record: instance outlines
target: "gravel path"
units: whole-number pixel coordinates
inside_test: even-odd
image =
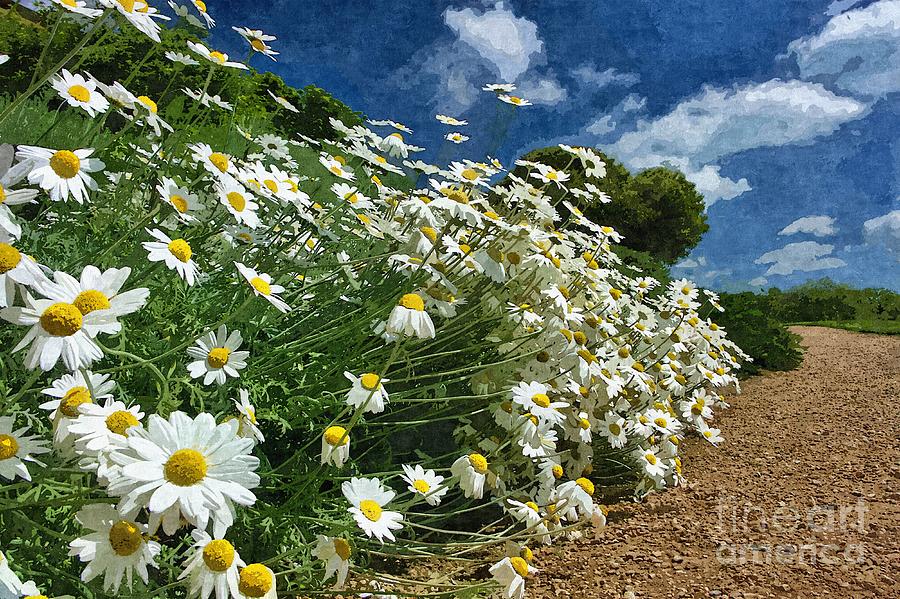
[[[657,597],[761,598],[766,597],[900,597],[900,337],[878,336],[814,327],[796,327],[808,349],[803,365],[795,371],[753,377],[742,385],[743,394],[731,400],[732,408],[719,414],[718,424],[727,440],[719,449],[692,442],[685,463],[688,486],[649,496],[644,503],[611,505],[609,524],[598,539],[587,538],[544,549],[537,556],[538,573],[528,584],[530,598]]]

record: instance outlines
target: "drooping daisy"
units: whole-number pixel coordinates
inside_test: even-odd
[[[458,132],[451,132],[446,135],[445,139],[452,142],[456,144],[461,144],[470,139],[469,137]]]
[[[201,599],[207,599],[214,590],[216,599],[228,599],[238,596],[239,570],[246,565],[230,542],[222,538],[214,539],[203,530],[194,529],[191,534],[194,541],[191,554],[185,563],[184,569],[177,579],[188,579],[189,595]]]
[[[390,333],[416,337],[422,339],[435,338],[434,324],[425,309],[423,297],[416,293],[407,293],[401,297],[398,303],[393,309],[387,321],[386,330]]]
[[[347,394],[346,401],[348,405],[357,408],[364,407],[364,412],[381,413],[389,399],[388,394],[382,383],[389,382],[390,379],[382,378],[376,373],[366,373],[358,377],[345,370],[344,375],[353,384]]]
[[[70,195],[80,204],[88,199],[87,191],[98,189],[97,182],[88,174],[105,169],[105,163],[98,159],[90,157],[94,149],[64,150],[55,150],[31,146],[19,146],[16,155],[19,160],[33,160],[33,167],[28,176],[29,183],[36,184],[49,193],[51,201],[66,201]]]
[[[239,262],[235,262],[235,266],[250,285],[257,296],[263,297],[281,312],[288,312],[291,308],[277,294],[282,293],[286,289],[278,284],[273,284],[270,275],[263,273],[259,273],[255,270]]]
[[[194,66],[199,65],[199,62],[187,55],[180,53],[172,51],[167,51],[164,56],[169,60],[177,64],[181,64],[187,66]]]
[[[156,8],[152,7],[144,0],[100,0],[100,3],[107,7],[114,8],[133,26],[156,42],[160,42],[159,31],[160,33],[160,27],[153,19],[169,20],[168,16],[160,14]]]
[[[127,439],[127,448],[112,450],[111,459],[122,467],[120,479],[112,480],[108,489],[111,494],[123,497],[120,506],[126,512],[144,506],[153,514],[161,514],[174,519],[179,515],[196,527],[205,530],[212,519],[215,535],[222,535],[234,521],[233,503],[246,506],[254,504],[257,497],[249,490],[258,486],[260,479],[255,472],[259,465],[259,459],[252,455],[253,440],[237,437],[238,422],[233,420],[217,425],[212,415],[203,412],[193,419],[182,412],[174,411],[167,420],[155,414],[150,416],[146,429],[132,429]]]
[[[121,585],[123,577],[127,579],[127,585],[130,590],[135,572],[146,585],[149,581],[148,566],[157,567],[155,560],[161,549],[160,544],[148,538],[146,525],[138,523],[120,514],[111,504],[87,504],[74,517],[84,527],[92,532],[71,542],[69,556],[78,556],[81,561],[87,563],[80,577],[83,581],[88,582],[102,575],[104,580],[103,587],[105,591],[115,594]]]
[[[454,126],[464,126],[468,124],[468,121],[457,119],[457,118],[441,114],[437,114],[435,118],[440,122],[447,125]]]
[[[206,3],[202,0],[191,0],[191,2],[200,14],[204,19],[206,23],[207,29],[211,28],[215,26],[215,22],[213,18],[208,14]]]
[[[392,530],[401,529],[403,517],[401,513],[383,510],[384,506],[394,498],[395,492],[391,490],[386,490],[377,478],[358,478],[354,477],[349,481],[343,482],[341,489],[346,499],[350,502],[352,507],[348,509],[358,525],[370,538],[374,537],[383,543],[384,539],[395,540]]]
[[[244,38],[250,46],[253,51],[260,53],[270,58],[274,61],[279,52],[274,51],[268,44],[268,42],[276,40],[275,36],[269,35],[264,33],[260,30],[255,30],[244,27],[232,27],[232,29]]]
[[[238,582],[238,599],[277,599],[276,584],[276,577],[273,571],[263,564],[253,563],[240,569]]]
[[[11,244],[0,242],[0,308],[5,308],[10,304],[17,284],[25,286],[34,286],[37,282],[42,281],[45,277],[39,266],[29,257],[23,254]]]
[[[89,116],[93,117],[108,110],[109,102],[96,88],[96,83],[78,74],[72,74],[67,69],[63,69],[50,81],[51,85],[68,104],[73,107],[82,108]]]
[[[148,288],[137,288],[122,292],[121,290],[132,270],[128,267],[119,269],[112,268],[102,272],[95,266],[89,265],[83,269],[79,280],[61,271],[55,271],[53,280],[44,280],[36,285],[42,294],[51,299],[72,304],[85,316],[96,311],[106,311],[111,315],[110,322],[101,326],[98,331],[107,334],[117,334],[122,328],[117,319],[137,311],[146,303],[149,293]]]
[[[568,481],[558,486],[556,490],[557,502],[560,513],[564,514],[568,520],[575,521],[580,517],[590,517],[593,511],[593,502],[592,497],[595,491],[595,486],[589,479],[581,477],[573,481]]]
[[[97,9],[87,8],[85,0],[53,0],[55,4],[70,12],[90,18],[95,18],[103,13],[102,11]]]
[[[221,204],[229,211],[239,224],[243,224],[251,228],[255,228],[261,223],[257,214],[258,205],[253,199],[250,193],[236,180],[230,177],[222,177],[215,187],[217,191]]]
[[[502,595],[508,599],[524,599],[525,595],[525,579],[531,571],[536,573],[537,569],[529,567],[528,563],[523,558],[518,557],[505,557],[499,562],[493,565],[489,570],[495,580],[502,586]]]
[[[497,92],[510,93],[516,90],[516,85],[509,83],[496,83],[494,84],[487,84],[481,89],[484,91]]]
[[[234,330],[229,334],[226,325],[222,324],[217,331],[208,332],[187,349],[188,355],[196,360],[188,364],[187,368],[192,378],[203,376],[203,384],[208,385],[215,381],[219,385],[225,384],[228,377],[239,377],[238,371],[246,367],[246,359],[249,355],[249,351],[238,351],[243,341],[240,331]]]
[[[112,323],[115,317],[110,310],[99,310],[83,315],[75,305],[50,299],[35,299],[25,293],[25,307],[8,307],[0,310],[0,318],[12,323],[31,327],[27,334],[13,349],[13,353],[31,345],[24,361],[26,368],[33,369],[39,366],[45,371],[53,368],[60,358],[70,371],[88,367],[104,355],[93,338]]]
[[[320,163],[333,175],[346,180],[351,180],[355,179],[355,175],[350,169],[346,167],[346,162],[341,156],[332,156],[324,152],[320,154]]]
[[[249,438],[261,443],[265,441],[264,436],[258,425],[256,410],[250,401],[248,391],[240,388],[239,393],[240,401],[235,400],[234,404],[240,415],[239,424],[238,435],[244,438]]]
[[[0,237],[5,233],[15,240],[21,235],[21,228],[9,207],[33,202],[39,191],[32,189],[11,189],[29,174],[31,166],[29,161],[19,163],[14,166],[11,165],[13,155],[9,154],[0,166]]]
[[[340,426],[330,426],[324,432],[322,436],[321,453],[321,464],[330,463],[340,469],[349,458],[350,446],[350,436],[347,430]]]
[[[273,93],[271,90],[267,90],[268,94],[272,97],[274,101],[287,110],[294,113],[299,113],[300,111],[292,104],[286,99]]]
[[[322,581],[328,581],[333,575],[337,576],[334,588],[341,589],[345,582],[349,571],[351,551],[350,545],[345,539],[338,537],[331,537],[323,535],[317,535],[317,543],[312,552],[313,556],[325,562],[325,573]]]
[[[247,66],[241,63],[228,60],[228,55],[215,50],[211,50],[201,43],[188,40],[187,44],[190,49],[202,57],[214,64],[227,67],[242,69],[248,69]]]
[[[441,499],[450,489],[442,484],[444,477],[436,474],[434,470],[425,470],[420,464],[414,467],[404,464],[402,466],[404,473],[401,477],[408,483],[408,490],[413,493],[423,497],[428,504],[432,506],[436,506],[440,503]]]
[[[153,262],[163,262],[171,270],[175,270],[184,281],[190,286],[195,284],[199,270],[192,258],[192,248],[186,240],[179,238],[174,240],[158,229],[145,229],[147,233],[154,237],[157,241],[142,243],[143,248],[148,251],[148,259]]]
[[[89,369],[64,375],[52,383],[51,387],[43,390],[43,394],[54,398],[38,406],[42,409],[50,411],[50,418],[53,423],[54,431],[54,445],[59,446],[66,442],[70,434],[68,429],[70,423],[80,416],[79,407],[85,404],[92,404],[112,397],[111,391],[115,388],[115,382],[111,380],[109,375],[92,373]]]
[[[526,106],[530,106],[533,104],[527,100],[520,97],[505,94],[501,94],[496,97],[501,101],[519,107]]]
[[[163,177],[156,189],[163,201],[174,208],[178,218],[184,222],[194,222],[197,218],[196,214],[201,207],[198,196],[186,188],[178,185],[174,180],[168,177]]]
[[[188,146],[192,153],[193,159],[216,177],[221,177],[226,174],[235,174],[235,168],[229,155],[215,151],[207,144],[203,143],[197,143]]]
[[[451,466],[451,474],[459,479],[459,483],[464,492],[465,497],[470,498],[481,499],[483,495],[484,485],[488,471],[488,461],[481,453],[473,453],[459,457]]]
[[[45,466],[32,456],[49,453],[50,449],[45,446],[45,442],[36,436],[30,436],[26,434],[29,430],[29,426],[13,429],[14,417],[2,416],[0,420],[0,477],[10,482],[18,476],[27,481],[32,480],[25,462],[31,462],[41,466]]]

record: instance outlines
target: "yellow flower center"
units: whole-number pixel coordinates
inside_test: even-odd
[[[136,426],[140,423],[135,416],[130,412],[125,410],[120,410],[114,412],[107,417],[105,421],[108,430],[121,436],[126,436],[126,432],[131,426]]]
[[[158,111],[158,107],[156,103],[148,97],[143,95],[137,97],[138,102],[144,105],[151,113],[156,114]]]
[[[137,0],[117,0],[119,4],[124,10],[126,12],[131,13],[134,9],[135,4]]]
[[[351,549],[349,543],[345,539],[341,538],[336,538],[332,540],[335,553],[344,561],[348,560],[351,554]]]
[[[74,8],[78,6],[76,0],[61,0],[62,4],[66,6]]]
[[[68,93],[71,97],[80,102],[85,103],[90,100],[90,91],[85,87],[81,85],[77,84],[70,87],[69,86]]]
[[[420,311],[424,311],[424,302],[422,297],[415,293],[409,293],[402,296],[399,301],[399,305],[411,310]]]
[[[345,428],[338,426],[332,426],[327,428],[324,434],[324,438],[326,442],[333,447],[348,445],[350,438]]]
[[[143,543],[143,538],[140,530],[135,523],[127,520],[120,520],[110,528],[108,538],[114,552],[121,557],[126,557],[132,555],[140,548]]]
[[[60,177],[66,179],[74,178],[78,173],[80,169],[80,159],[73,152],[66,150],[61,150],[54,153],[50,158],[49,163],[53,171]]]
[[[177,194],[173,194],[170,198],[171,203],[179,213],[183,213],[187,212],[188,208],[188,203],[186,199],[182,196]]]
[[[591,424],[589,420],[585,418],[581,418],[579,421],[579,426],[584,430],[588,430],[591,428]]]
[[[6,460],[16,456],[19,448],[17,440],[10,435],[6,434],[0,434],[0,460]]]
[[[209,569],[214,572],[223,572],[229,569],[234,562],[235,552],[233,545],[226,540],[211,540],[204,548],[202,554],[204,562]]]
[[[520,557],[528,563],[532,562],[534,558],[534,555],[531,549],[527,547],[523,547],[520,552]]]
[[[430,490],[431,486],[427,481],[420,479],[414,480],[413,486],[417,491],[423,494],[427,494]]]
[[[164,475],[167,480],[178,486],[185,487],[191,486],[201,481],[206,477],[208,465],[205,457],[198,451],[191,449],[180,449],[171,455],[164,466]]]
[[[646,455],[645,453],[645,458],[648,463],[652,465],[656,465],[657,461],[657,459],[655,455],[651,453],[647,453]]]
[[[359,509],[367,519],[373,522],[379,521],[382,513],[382,508],[378,503],[370,499],[365,499],[360,502]]]
[[[208,159],[220,172],[225,173],[230,167],[230,162],[227,156],[218,152],[214,152],[209,155]]]
[[[559,479],[563,476],[564,472],[562,466],[555,463],[551,469],[553,475],[555,479]]]
[[[228,347],[215,347],[208,352],[207,361],[210,367],[215,368],[222,368],[228,362],[231,351]]]
[[[0,242],[0,274],[3,274],[15,268],[21,260],[21,253],[10,244]]]
[[[668,424],[666,419],[662,417],[657,417],[654,421],[655,424],[660,427],[663,428],[667,427]]]
[[[24,597],[24,599],[48,599],[48,597],[44,595],[32,595]]]
[[[277,182],[271,179],[267,179],[262,182],[268,190],[274,194],[279,193],[279,188]]]
[[[550,405],[550,400],[547,394],[542,393],[538,393],[532,396],[532,401],[540,407],[544,408],[548,408]]]
[[[238,590],[248,597],[255,598],[262,597],[268,593],[272,588],[274,584],[274,578],[270,570],[261,564],[250,564],[242,569],[239,575]]]
[[[576,480],[576,484],[589,495],[593,496],[595,489],[594,484],[589,480],[583,477]]]
[[[476,180],[479,176],[478,172],[470,168],[465,168],[461,173],[462,177],[468,181],[472,181]]]
[[[253,288],[260,293],[267,296],[271,294],[271,285],[262,278],[257,276],[251,279],[250,283]]]
[[[201,0],[194,0],[194,4],[199,11],[203,13],[207,12],[207,8],[205,3]]]
[[[209,55],[212,59],[221,64],[223,64],[227,59],[226,55],[218,51],[211,51]]]
[[[192,254],[192,250],[188,242],[183,239],[177,239],[170,241],[167,247],[171,254],[183,263],[187,263],[191,258]]]
[[[4,203],[6,199],[6,192],[2,184],[0,184],[0,204]]]
[[[420,228],[421,233],[424,235],[433,243],[437,240],[437,232],[433,227],[424,226]]]
[[[258,38],[253,38],[250,42],[251,47],[255,50],[259,52],[265,52],[267,49],[266,45]]]
[[[507,252],[507,260],[513,265],[518,265],[521,261],[521,257],[519,253],[515,252]]]
[[[360,378],[360,382],[363,387],[367,390],[372,391],[376,389],[379,385],[380,381],[380,377],[376,374],[372,373],[365,373]]]
[[[54,336],[71,336],[81,329],[83,321],[83,316],[76,306],[67,303],[59,302],[53,304],[46,309],[40,317],[40,323],[43,329],[48,333]]]
[[[531,509],[535,512],[539,512],[539,506],[535,503],[531,501],[525,502],[525,506]]]
[[[621,427],[619,424],[615,423],[611,423],[608,427],[609,432],[613,435],[616,436],[620,435],[621,431]]]
[[[485,474],[488,470],[488,462],[486,458],[482,455],[478,453],[473,453],[468,456],[468,460],[473,469],[480,474]]]
[[[59,409],[66,417],[73,418],[79,416],[78,406],[92,403],[92,398],[88,389],[83,386],[76,386],[67,391],[60,401]]]
[[[528,575],[528,563],[522,558],[517,556],[510,558],[510,562],[513,568],[517,574],[524,578]]]
[[[83,291],[77,295],[72,304],[80,311],[83,316],[97,310],[104,310],[110,308],[110,303],[106,295],[100,291],[91,289]]]
[[[240,193],[235,191],[231,191],[226,194],[226,198],[229,203],[237,212],[241,212],[245,209],[246,205],[246,200],[244,196]]]

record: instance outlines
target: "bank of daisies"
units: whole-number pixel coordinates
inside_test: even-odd
[[[474,594],[498,590],[507,597],[523,597],[527,578],[540,571],[530,548],[606,521],[600,499],[605,483],[629,481],[639,495],[683,481],[678,444],[691,434],[719,443],[720,431],[709,426],[719,387],[731,384],[741,353],[709,318],[717,297],[681,279],[666,288],[621,266],[610,246],[620,239],[614,230],[587,220],[576,206],[611,200],[590,183],[569,189],[567,171],[529,162],[525,179],[511,176],[495,158],[436,166],[417,159],[408,128],[394,121],[369,121],[370,128],[333,121],[333,138],[317,140],[258,130],[215,90],[170,88],[160,99],[67,67],[113,29],[157,40],[162,13],[138,0],[58,1],[54,18],[82,19],[86,35],[61,63],[36,74],[31,88],[3,104],[0,188],[0,317],[4,319],[0,417],[0,598],[109,594],[140,597],[272,597],[342,589],[347,593]],[[248,43],[249,58],[242,63],[197,41],[166,55],[188,69],[232,71],[226,85],[240,87],[246,62],[258,55],[275,57],[271,35],[235,27]],[[421,587],[404,575],[418,560],[443,559],[447,570]],[[604,163],[588,149],[562,146],[595,182],[604,176]],[[529,106],[508,83],[485,86],[509,112]],[[196,1],[193,8],[174,6],[180,19],[213,26],[205,5]],[[439,114],[451,143],[465,143],[467,122]],[[272,95],[273,110],[297,110],[284,99]],[[487,555],[492,561],[484,579],[474,575]],[[544,194],[550,188],[566,190],[559,204]]]

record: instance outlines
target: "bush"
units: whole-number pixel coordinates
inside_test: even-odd
[[[735,340],[753,360],[742,365],[745,373],[757,373],[760,369],[775,370],[790,370],[800,366],[803,356],[799,343],[800,337],[790,332],[784,323],[773,315],[773,305],[768,296],[746,292],[735,294],[721,294],[720,303],[725,311],[717,316],[717,323],[724,327],[731,339]]]

